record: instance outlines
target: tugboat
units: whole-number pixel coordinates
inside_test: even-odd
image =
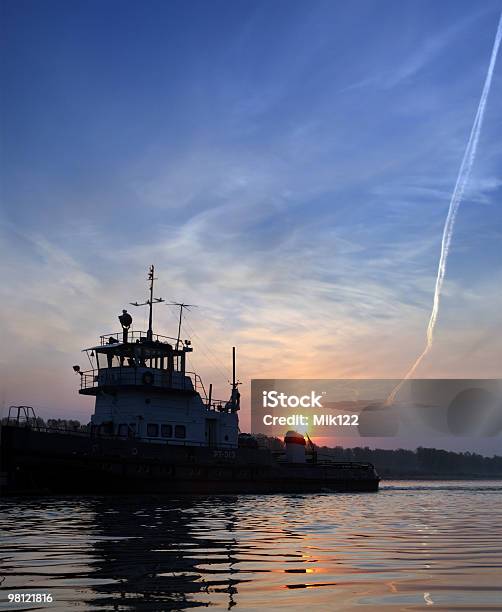
[[[253,436],[239,433],[240,395],[236,378],[235,347],[232,353],[233,374],[229,401],[224,402],[212,398],[212,384],[207,392],[198,374],[186,370],[186,357],[193,349],[191,342],[180,338],[184,304],[178,304],[180,311],[177,338],[171,338],[154,333],[152,327],[153,305],[165,301],[154,296],[154,266],[149,269],[149,299],[132,305],[149,307],[149,324],[147,332],[131,330],[132,316],[124,309],[119,317],[122,332],[100,336],[99,343],[85,350],[93,368],[84,372],[77,364],[72,368],[80,377],[80,394],[95,397],[95,410],[87,431],[56,430],[40,425],[32,408],[11,406],[8,417],[0,429],[2,488],[6,494],[35,493],[99,494],[104,493],[226,494],[245,493],[310,493],[338,491],[378,491],[379,478],[372,464],[359,462],[344,463],[319,460],[314,445],[301,434],[290,430],[285,437],[285,452],[277,452],[261,447]]]

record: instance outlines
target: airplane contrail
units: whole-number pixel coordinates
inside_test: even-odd
[[[387,398],[386,404],[392,404],[403,383],[411,377],[431,348],[434,340],[434,332],[438,316],[441,294],[446,270],[446,266],[452,238],[456,216],[474,163],[488,97],[490,90],[495,66],[499,49],[502,39],[502,13],[501,13],[493,47],[488,70],[477,111],[455,185],[451,198],[442,236],[441,249],[431,313],[427,329],[425,348],[404,377]]]

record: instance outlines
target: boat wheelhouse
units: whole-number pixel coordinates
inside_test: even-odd
[[[147,331],[131,330],[132,317],[125,309],[119,317],[122,327],[122,332],[102,335],[98,344],[84,350],[92,366],[90,370],[82,371],[78,365],[73,368],[80,376],[81,382],[79,394],[95,396],[95,411],[91,420],[92,427],[99,433],[139,439],[144,441],[197,446],[237,448],[238,444],[238,421],[239,399],[238,384],[235,379],[235,349],[233,349],[233,376],[231,397],[227,402],[212,399],[212,384],[207,393],[199,374],[187,370],[187,355],[193,351],[190,340],[180,340],[181,320],[184,304],[180,304],[180,317],[177,338],[163,336],[152,331],[152,314],[153,304],[164,300],[153,297],[154,267],[151,266],[148,278],[150,282],[150,295],[148,300],[142,304],[134,303],[135,306],[145,305],[149,306],[149,327]]]

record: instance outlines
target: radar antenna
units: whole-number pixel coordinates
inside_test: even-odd
[[[179,318],[176,348],[177,351],[179,346],[180,341],[181,331],[181,327],[183,311],[184,309],[189,310],[190,308],[197,307],[197,305],[182,303],[174,302],[170,302],[165,305],[170,306],[175,306],[179,308]]]
[[[147,333],[147,340],[152,341],[153,339],[152,323],[153,311],[153,304],[162,302],[166,301],[162,298],[153,297],[153,291],[154,281],[158,279],[154,275],[154,267],[155,266],[151,265],[149,270],[148,279],[150,282],[150,295],[149,299],[144,302],[140,303],[136,302],[130,304],[134,306],[140,306],[149,305],[149,325]]]

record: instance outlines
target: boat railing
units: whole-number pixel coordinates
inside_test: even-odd
[[[146,367],[120,366],[108,368],[96,368],[80,372],[81,380],[80,390],[90,389],[102,386],[128,385],[191,391],[198,391],[197,387],[201,385],[197,375],[193,372],[168,371],[163,369]]]
[[[123,331],[102,335],[100,337],[100,342],[101,346],[123,342]],[[145,342],[148,340],[148,332],[139,330],[129,330],[127,334],[127,339],[128,343]],[[167,344],[172,344],[176,345],[178,339],[176,338],[153,333],[151,339],[152,341]]]
[[[39,424],[39,420],[35,412],[33,407],[23,405],[17,406],[11,405],[8,410],[8,414],[5,421],[7,425],[28,426],[32,426],[37,427]]]
[[[222,412],[228,412],[227,405],[229,402],[229,400],[215,400],[210,403],[210,404],[206,402],[206,406],[209,410],[213,411]]]
[[[374,469],[374,465],[370,462],[358,461],[341,461],[334,459],[319,459],[310,453],[306,455],[306,464],[315,464],[322,467],[337,467],[343,469]],[[271,450],[272,454],[278,461],[287,463],[286,454],[285,450]]]
[[[61,426],[54,426],[42,425],[34,422],[22,421],[18,422],[14,419],[4,421],[3,426],[36,431],[51,434],[69,434],[77,436],[90,438],[97,441],[102,439],[111,440],[129,440],[137,442],[144,442],[154,444],[191,447],[193,446],[202,447],[207,447],[208,445],[204,442],[180,439],[171,439],[133,435],[126,436],[115,433],[107,433],[101,432],[96,429],[92,432],[90,427],[85,425],[76,428]],[[213,450],[224,449],[235,449],[237,445],[223,442],[215,446],[208,446]]]
[[[351,469],[370,469],[374,467],[372,463],[368,462],[360,462],[358,461],[352,462],[322,459],[317,461],[317,465],[324,466],[322,465],[329,466],[334,466],[342,468]]]
[[[193,391],[200,394],[203,402],[210,411],[225,411],[228,402],[220,399],[209,398],[201,378],[196,372],[188,371],[184,373],[177,371],[172,371],[156,368],[124,366],[117,366],[109,368],[98,368],[80,372],[81,381],[80,390],[88,390],[103,387],[120,385],[147,386],[152,388],[171,389],[179,391]]]
[[[69,433],[81,436],[89,436],[91,431],[85,426],[74,427],[54,426],[50,426],[43,424],[41,424],[37,421],[17,421],[14,419],[8,419],[3,424],[4,427],[11,427],[30,430],[47,433]]]
[[[226,406],[229,401],[210,398],[206,390],[201,377],[197,373],[193,372],[188,373],[193,377],[194,385],[194,389],[200,394],[203,401],[206,406],[209,410],[217,411],[221,412],[226,410]]]

